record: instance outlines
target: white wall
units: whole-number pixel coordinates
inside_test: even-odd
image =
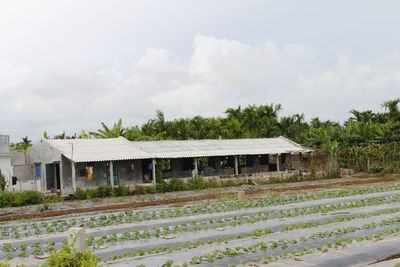
[[[44,140],[40,140],[33,145],[30,149],[27,154],[28,159],[27,161],[31,164],[41,164],[41,170],[40,185],[41,183],[40,191],[46,191],[46,175],[45,164],[48,163],[60,162],[61,158],[61,153],[56,149],[50,146],[49,143]],[[60,179],[63,179],[61,172],[60,175],[61,175]]]
[[[7,185],[8,186],[10,186],[12,183],[13,169],[11,165],[11,154],[0,154],[0,167],[2,174],[6,177]]]
[[[34,190],[39,191],[41,190],[40,181],[40,179],[35,179],[37,180],[23,181],[17,181],[16,185],[15,185],[8,187],[8,190],[11,191],[15,192],[20,191]]]

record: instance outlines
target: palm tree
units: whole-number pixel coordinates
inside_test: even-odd
[[[22,142],[18,143],[17,146],[17,150],[26,151],[28,151],[32,145],[31,140],[29,140],[28,136],[22,138]]]
[[[382,107],[386,109],[385,110],[389,111],[388,112],[388,116],[390,120],[395,120],[399,118],[400,114],[400,112],[398,108],[398,104],[400,103],[400,98],[398,98],[396,99],[387,101],[382,104]]]
[[[94,137],[97,138],[115,138],[126,135],[125,134],[126,130],[123,126],[122,128],[122,119],[118,119],[120,120],[118,122],[113,124],[113,128],[110,129],[104,122],[101,122],[102,128],[104,129],[98,129],[98,131],[96,132],[90,132],[89,134]]]

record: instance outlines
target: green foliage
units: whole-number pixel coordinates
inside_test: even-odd
[[[231,187],[239,185],[234,181],[230,179],[229,180],[223,181],[222,179],[221,184],[223,187]]]
[[[54,252],[46,261],[46,266],[59,267],[94,267],[98,266],[98,260],[92,252],[88,250],[82,253],[74,252],[68,247],[64,246],[60,251],[55,250]]]
[[[87,191],[80,188],[77,188],[74,194],[74,199],[80,200],[84,200],[88,199],[88,195]]]
[[[135,188],[135,194],[139,195],[143,195],[146,194],[146,186],[140,185],[136,185]]]
[[[333,178],[340,178],[341,176],[341,171],[338,167],[338,169],[330,169],[325,171],[324,178],[328,178],[326,179]]]
[[[357,171],[368,171],[368,162],[369,164],[369,171],[375,173],[393,171],[390,173],[396,173],[400,165],[399,163],[400,155],[400,143],[396,142],[385,144],[373,144],[373,143],[363,146],[353,146],[345,151],[346,156],[345,157],[347,161],[346,164],[349,167],[354,169]]]
[[[3,192],[5,190],[7,183],[5,176],[3,175],[1,169],[0,170],[0,188]]]
[[[115,187],[114,188],[114,192],[115,196],[128,196],[130,194],[130,190],[128,186],[120,185]]]
[[[336,169],[340,167],[353,168],[359,171],[367,171],[367,161],[369,157],[371,166],[375,164],[371,170],[373,172],[384,172],[392,170],[397,171],[399,167],[400,120],[399,99],[387,100],[382,105],[383,112],[361,111],[351,110],[349,117],[343,124],[328,120],[322,121],[317,117],[306,122],[303,114],[295,114],[288,116],[278,116],[282,108],[281,104],[251,105],[245,107],[229,108],[225,110],[225,117],[204,118],[200,116],[176,119],[168,121],[162,111],[157,110],[155,118],[150,119],[141,126],[136,125],[129,127],[123,127],[121,118],[110,128],[102,122],[101,127],[97,132],[91,132],[90,136],[98,138],[112,138],[123,136],[130,140],[176,140],[209,139],[254,138],[276,137],[281,135],[289,138],[297,143],[317,149],[323,149],[329,152],[331,166],[329,168]],[[27,150],[31,146],[29,138],[25,137],[22,142],[12,146],[13,150]],[[156,175],[158,179],[162,178],[164,169],[169,163],[165,160],[160,160],[156,169]],[[175,191],[164,185],[157,186],[157,191]],[[63,133],[54,138],[76,138],[78,135],[68,136]],[[89,136],[83,131],[79,137],[84,138]],[[349,150],[347,154],[343,155],[342,150]],[[398,147],[392,150],[391,146]]]
[[[156,192],[159,193],[167,192],[168,188],[168,184],[166,182],[162,177],[162,173],[160,178],[160,175],[156,177]]]
[[[110,128],[106,126],[103,122],[101,124],[103,129],[99,129],[98,132],[91,132],[89,133],[90,135],[95,137],[96,138],[116,138],[120,136],[124,136],[126,130],[125,129],[122,125],[122,119],[118,119],[120,120],[116,123],[114,123],[113,128],[110,129]]]
[[[180,191],[187,190],[188,188],[187,184],[181,179],[176,178],[172,178],[169,180],[168,187],[168,191],[172,192],[175,191]]]
[[[28,191],[18,192],[14,193],[6,191],[0,191],[0,207],[13,207],[18,206],[31,205],[40,204],[44,202],[45,200],[43,196],[40,192],[36,191]]]
[[[206,187],[205,181],[204,178],[200,177],[194,177],[189,180],[189,188],[192,190],[198,190],[205,189]]]
[[[153,194],[157,191],[156,190],[154,186],[146,186],[145,189],[145,193],[148,194]]]
[[[114,195],[113,192],[112,187],[109,185],[102,185],[97,188],[96,196],[99,198],[103,198],[110,197]]]
[[[135,193],[138,195],[150,194],[154,194],[156,189],[155,188],[154,186],[150,185],[136,185],[135,188]]]
[[[0,207],[7,207],[12,206],[12,205],[14,201],[14,194],[10,192],[6,191],[0,191]]]
[[[32,145],[32,142],[27,136],[22,138],[22,142],[20,142],[16,144],[11,144],[10,150],[13,151],[28,151]]]
[[[17,206],[32,205],[39,204],[44,202],[44,198],[42,194],[40,192],[36,191],[25,191],[21,192],[18,192],[14,193],[13,206]]]
[[[372,164],[370,167],[370,172],[373,173],[379,173],[383,171],[384,170],[383,166],[382,166],[379,164]]]
[[[78,188],[74,194],[74,199],[80,200],[93,199],[110,197],[115,196],[127,196],[132,193],[131,192],[128,186],[121,185],[113,188],[110,186],[102,185],[97,188],[89,189],[84,189]]]
[[[210,179],[205,182],[205,188],[217,188],[221,186],[219,182],[214,178]]]

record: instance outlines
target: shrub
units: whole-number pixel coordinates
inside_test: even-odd
[[[14,194],[10,192],[6,191],[0,191],[0,207],[6,207],[11,206],[14,201]]]
[[[28,191],[18,192],[14,193],[13,202],[12,201],[12,206],[17,206],[32,205],[39,204],[44,202],[44,198],[42,194],[40,192],[30,190],[32,191]]]
[[[94,254],[90,251],[86,250],[82,253],[76,252],[75,253],[68,247],[64,246],[60,251],[55,250],[54,252],[46,261],[46,266],[63,267],[94,267],[98,266],[98,260]]]
[[[26,191],[22,192],[24,196],[25,200],[25,205],[30,205],[39,204],[44,202],[44,198],[42,194],[40,192],[32,190],[28,191]]]
[[[393,174],[398,173],[400,172],[400,168],[398,166],[391,164],[393,165],[385,166],[385,168],[383,170],[384,173],[389,174]]]
[[[128,196],[130,194],[130,190],[128,186],[121,185],[114,188],[114,194],[117,196]]]
[[[160,193],[167,192],[168,188],[168,185],[164,179],[160,177],[157,177],[156,180],[156,192]]]
[[[148,194],[154,194],[156,191],[154,186],[145,186],[145,193]]]
[[[79,188],[75,191],[74,195],[74,199],[81,200],[86,200],[88,197],[88,195],[86,191],[80,188]]]
[[[110,197],[114,195],[113,194],[112,187],[109,185],[102,185],[97,188],[97,197],[102,198]]]
[[[379,173],[383,171],[385,169],[379,164],[372,164],[370,167],[370,172],[373,173]]]
[[[167,184],[165,183],[157,183],[156,186],[156,192],[158,193],[162,193],[167,192]]]
[[[215,188],[220,187],[220,183],[214,178],[211,179],[210,178],[207,182],[206,180],[205,187],[208,188]]]
[[[5,190],[7,183],[7,182],[5,177],[2,173],[0,168],[0,188],[3,192]]]
[[[140,185],[136,185],[135,188],[135,193],[139,195],[147,194],[146,193],[146,186]]]
[[[186,185],[182,179],[175,178],[171,178],[168,184],[168,191],[180,191],[187,190],[188,188],[187,183]]]
[[[221,183],[223,187],[232,187],[238,185],[232,180],[228,180],[226,181],[222,181],[222,183]]]
[[[331,169],[326,171],[324,177],[325,178],[340,178],[341,176],[341,172],[340,168],[336,169]]]
[[[154,194],[156,191],[154,186],[150,185],[136,185],[135,188],[135,193],[139,195],[148,194]]]
[[[191,178],[189,182],[189,188],[193,190],[196,190],[205,189],[205,183],[204,178],[200,177],[193,177],[195,178]]]
[[[97,189],[87,189],[85,190],[87,197],[86,195],[87,199],[93,199],[98,198],[98,193]]]

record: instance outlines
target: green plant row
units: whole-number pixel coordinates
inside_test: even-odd
[[[89,236],[86,241],[88,246],[100,246],[106,243],[122,242],[132,240],[147,239],[153,237],[170,234],[170,232],[166,233],[167,228],[165,226],[162,233],[161,229],[151,232],[147,229],[141,232],[134,230],[130,232],[125,232],[119,236],[115,233],[103,236],[96,240],[93,236]],[[5,252],[4,259],[9,260],[15,257],[14,255],[21,257],[27,257],[31,255],[37,256],[42,255],[46,252],[49,253],[54,252],[56,241],[48,241],[46,247],[43,248],[42,244],[37,241],[31,245],[31,249],[30,250],[26,244],[20,244],[16,247],[14,247],[9,244],[3,246],[1,251]],[[395,208],[378,213],[354,215],[340,216],[324,221],[311,221],[298,224],[293,224],[285,226],[281,231],[291,231],[291,230],[308,228],[340,222],[347,221],[351,221],[356,219],[376,216],[398,212],[400,208]],[[220,243],[236,239],[240,239],[252,236],[261,236],[272,233],[271,229],[266,228],[264,229],[258,229],[246,234],[239,234],[235,237],[228,236],[227,238],[218,238],[214,241],[210,240],[203,242],[198,241],[194,242],[186,242],[179,246],[172,246],[173,250],[180,247],[185,248],[196,247],[207,244]],[[161,252],[169,251],[168,247],[162,247],[160,248],[151,248],[146,252],[150,254]],[[386,225],[398,222],[399,218],[397,217],[390,219],[381,221],[378,225]],[[184,232],[188,231],[188,228],[176,228],[176,225],[172,233],[176,234],[180,232]],[[142,255],[142,251],[138,250],[136,254],[123,253],[124,257],[131,256]],[[371,223],[362,227],[364,228],[376,227],[377,224]],[[110,259],[116,259],[122,257],[113,255]],[[62,242],[64,246],[67,244],[67,240],[63,240]],[[337,227],[332,232],[340,232]],[[184,230],[175,231],[178,229],[182,229]],[[190,229],[192,232],[193,228]]]
[[[194,256],[188,264],[199,264],[206,261],[212,262],[216,259],[221,259],[227,256],[233,257],[248,252],[254,252],[258,249],[266,250],[269,248],[275,248],[280,247],[283,249],[287,248],[289,244],[295,244],[299,242],[303,242],[309,239],[319,239],[346,234],[350,232],[353,232],[364,229],[372,229],[378,226],[388,225],[397,223],[400,221],[400,217],[395,217],[388,220],[383,220],[378,223],[372,222],[358,227],[352,226],[340,228],[335,228],[331,230],[315,233],[307,237],[301,236],[298,240],[294,239],[286,240],[288,239],[271,240],[246,247],[239,246],[234,249],[227,249],[223,251],[217,249],[210,253],[200,256]],[[177,250],[195,248],[206,245],[215,244],[215,243],[219,244],[233,240],[251,237],[258,237],[271,234],[273,232],[268,228],[263,229],[257,229],[250,233],[246,234],[240,234],[236,237],[228,236],[224,238],[218,238],[214,240],[207,240],[206,242],[198,241],[193,242],[187,241],[180,245],[175,243],[172,247],[164,246],[156,248],[151,246],[146,252],[140,249],[137,249],[132,252],[127,251],[119,255],[114,254],[107,259],[107,261],[119,259],[153,254],[166,252],[170,253]],[[396,227],[393,231],[400,232],[400,227]],[[383,231],[382,230],[380,236],[387,232]]]
[[[214,220],[222,223],[211,227],[204,225],[207,222],[192,222],[189,224],[185,223],[180,225],[167,226],[161,227],[155,227],[151,229],[145,229],[141,231],[136,230],[128,231],[120,234],[114,233],[108,234],[96,239],[92,236],[88,236],[87,243],[88,246],[100,246],[106,243],[114,243],[119,242],[119,243],[132,240],[137,240],[154,238],[187,232],[193,232],[203,230],[222,228],[228,226],[233,227],[249,223],[256,223],[263,219],[255,217],[240,221],[232,221],[226,224],[222,221],[228,218],[218,218]],[[367,214],[340,216],[327,220],[320,220],[304,222],[297,224],[293,224],[283,227],[282,231],[287,231],[304,228],[308,228],[340,222],[347,221],[351,221],[356,219],[365,218],[387,214],[395,213],[400,211],[400,208],[394,208],[386,211]]]
[[[68,220],[64,219],[53,221],[50,223],[46,222],[25,224],[17,226],[4,226],[0,227],[0,233],[3,238],[10,236],[17,238],[24,236],[39,235],[47,233],[62,232],[73,226],[87,227],[91,228],[151,220],[170,218],[175,218],[190,215],[224,212],[250,208],[289,204],[310,200],[314,200],[350,196],[368,194],[378,192],[386,192],[400,189],[400,184],[379,186],[367,187],[361,187],[345,190],[335,190],[311,193],[306,195],[294,194],[287,196],[280,196],[269,198],[253,200],[249,200],[241,202],[234,201],[221,203],[210,205],[203,205],[173,209],[169,208],[151,212],[138,212],[134,213],[132,209],[128,209],[118,214],[114,214],[88,217],[83,217],[79,219],[73,218]],[[295,208],[292,210],[275,210],[263,215],[268,216],[272,215],[289,217],[320,212],[327,212],[338,208],[340,204],[331,204],[329,205],[319,205],[323,208],[308,207],[299,209]],[[362,201],[347,203],[343,208],[361,207],[374,204],[366,204],[366,200],[373,201],[377,204],[394,202],[397,202],[397,197],[382,197],[374,199],[369,198]],[[22,235],[21,230],[24,232]]]
[[[96,239],[92,236],[88,236],[86,242],[88,246],[100,246],[106,243],[110,243],[123,242],[131,240],[149,239],[154,237],[158,237],[185,232],[190,232],[217,228],[222,227],[230,226],[232,227],[242,225],[246,223],[255,223],[264,220],[268,220],[264,213],[257,213],[256,216],[249,217],[247,216],[237,216],[216,218],[205,221],[202,220],[184,224],[160,227],[155,227],[151,229],[145,229],[142,231],[134,230],[120,234],[114,233],[102,236]],[[285,226],[281,231],[288,231],[296,229],[314,227],[321,225],[329,224],[338,222],[349,221],[356,219],[382,215],[383,214],[389,214],[399,212],[400,208],[396,208],[369,214],[339,216],[329,220],[315,221],[311,221],[298,224],[293,224]],[[32,245],[33,250],[30,254],[34,255],[40,255],[43,251],[47,252],[54,250],[55,241],[49,241],[43,250],[42,245],[37,242]],[[3,247],[3,251],[7,252],[20,250],[19,256],[23,257],[31,255],[26,252],[26,247],[22,244],[14,248],[9,245]],[[319,209],[325,211],[323,207],[316,206],[318,209],[314,210],[314,213],[319,213]],[[219,222],[220,224],[209,227],[205,224]],[[64,244],[66,244],[66,240],[63,240]],[[340,206],[342,208],[348,206]],[[239,235],[239,237],[243,237],[243,235]]]
[[[307,194],[295,194],[254,200],[249,200],[242,202],[233,201],[229,202],[225,201],[224,203],[200,205],[189,207],[170,209],[170,208],[152,212],[137,212],[134,214],[128,210],[124,213],[121,213],[116,216],[114,215],[107,216],[103,215],[97,218],[93,217],[89,219],[88,227],[95,227],[111,225],[122,223],[130,223],[134,221],[154,220],[159,219],[180,217],[189,215],[213,213],[230,211],[251,208],[289,204],[301,202],[309,200],[313,200],[351,196],[367,194],[379,192],[386,192],[396,190],[400,190],[400,184],[396,184],[394,185],[390,185],[370,187],[362,187],[345,190],[335,190],[319,192]]]
[[[330,231],[318,232],[306,237],[302,236],[298,240],[294,239],[287,240],[289,239],[270,240],[266,242],[260,242],[246,247],[242,246],[238,246],[233,249],[228,247],[224,250],[216,250],[201,256],[194,256],[189,262],[189,264],[199,264],[203,262],[212,262],[217,259],[221,259],[225,257],[234,257],[239,255],[256,252],[258,250],[267,251],[269,247],[273,249],[279,247],[284,250],[281,255],[278,256],[271,254],[266,257],[269,261],[281,258],[285,258],[289,256],[289,253],[285,250],[290,244],[294,244],[312,239],[320,239],[328,237],[337,236],[364,229],[376,228],[377,224],[373,222],[372,223],[364,225],[360,227],[351,226],[342,228],[336,228]],[[366,239],[378,238],[384,235],[400,232],[400,226],[392,229],[379,231],[373,234],[361,236],[353,238],[339,238],[333,242],[327,242],[325,246],[328,248],[336,247],[335,248],[341,247],[345,244],[349,244],[355,241],[359,242]],[[305,255],[302,253],[311,254],[314,250],[307,247],[302,250],[293,250],[290,254],[293,256],[300,256]],[[383,221],[377,225],[388,225],[392,223],[396,223],[400,221],[400,216],[387,221]],[[324,246],[317,246],[316,250],[320,252]],[[254,262],[258,262],[257,258]],[[239,263],[243,264],[246,262],[241,262]]]

